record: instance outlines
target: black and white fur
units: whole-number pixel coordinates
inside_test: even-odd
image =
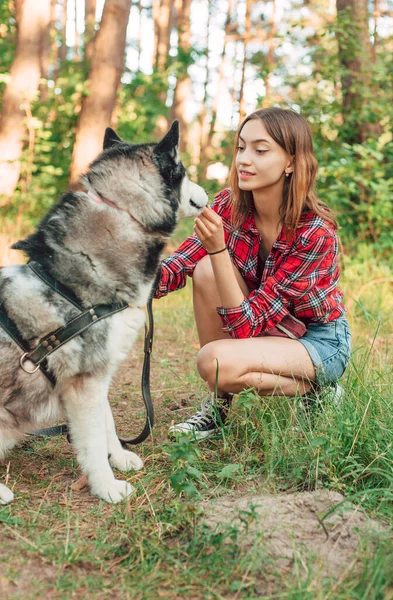
[[[80,192],[67,192],[49,211],[39,224],[36,232],[13,246],[27,253],[30,260],[38,262],[57,280],[73,291],[84,307],[126,301],[129,308],[97,323],[48,357],[48,366],[55,375],[57,383],[54,389],[42,373],[27,374],[19,366],[21,351],[0,326],[0,459],[29,431],[53,424],[65,415],[69,425],[72,444],[83,472],[87,476],[92,494],[110,502],[117,502],[130,495],[133,489],[128,482],[115,479],[111,466],[122,471],[142,468],[142,460],[134,453],[123,449],[117,437],[108,398],[110,381],[120,362],[124,360],[145,321],[144,312],[139,308],[145,305],[153,287],[165,242],[174,230],[180,213],[184,216],[197,215],[207,203],[207,196],[201,187],[189,181],[178,155],[179,128],[176,121],[161,142],[136,145],[124,142],[110,128],[106,131],[103,153],[92,163],[82,181],[91,194]],[[0,302],[32,348],[48,333],[62,326],[78,313],[74,306],[50,289],[25,265],[8,266],[0,270]],[[11,502],[14,494],[5,484],[0,484],[0,504]],[[96,203],[90,196],[106,199],[109,203]]]

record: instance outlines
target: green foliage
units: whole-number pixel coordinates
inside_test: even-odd
[[[350,75],[345,62],[363,54],[358,37],[350,34],[353,30],[351,15],[344,12],[339,19],[326,24],[318,33],[314,33],[306,40],[307,56],[310,66],[311,76],[308,80],[296,74],[290,74],[286,82],[291,88],[291,100],[309,122],[312,131],[316,155],[319,163],[319,173],[317,191],[321,199],[336,212],[341,227],[340,234],[345,249],[351,253],[357,253],[366,243],[373,254],[391,263],[393,240],[391,233],[393,224],[393,167],[392,121],[389,117],[392,113],[391,100],[392,72],[388,56],[391,37],[379,37],[375,61],[366,65],[367,73],[359,74],[359,78],[352,81],[351,90],[354,106],[343,116],[342,82]],[[345,142],[358,136],[362,127],[373,124],[368,137],[361,143]],[[339,61],[338,38],[345,56]]]
[[[370,139],[362,145],[358,144],[350,145],[344,143],[339,145],[333,144],[325,148],[328,159],[324,164],[320,164],[318,184],[318,196],[337,213],[341,227],[341,235],[344,245],[353,250],[363,242],[371,243],[376,253],[382,257],[390,259],[393,248],[393,239],[392,235],[393,221],[393,176],[391,158],[393,147],[391,140],[385,144],[381,138],[377,140]]]
[[[168,449],[168,459],[172,465],[172,473],[170,477],[171,484],[175,492],[179,495],[181,494],[191,498],[198,494],[196,483],[201,481],[203,474],[195,465],[198,461],[200,454],[200,449],[193,441],[188,439],[187,436],[180,436]]]
[[[298,11],[292,28],[277,34],[273,71],[284,79],[290,94],[283,106],[300,110],[310,124],[320,168],[317,191],[322,200],[336,211],[341,228],[340,234],[346,251],[357,254],[367,247],[369,254],[391,263],[393,240],[391,233],[393,222],[393,158],[391,93],[393,77],[389,59],[391,36],[379,36],[374,63],[369,65],[370,85],[362,86],[356,80],[352,86],[358,97],[358,106],[343,120],[341,82],[348,74],[338,51],[338,39],[350,59],[360,52],[358,40],[349,34],[351,22],[345,13],[337,20],[328,19],[319,5],[312,8],[323,20],[324,26],[310,32]],[[38,98],[32,107],[33,118],[30,124],[30,148],[27,137],[22,160],[21,179],[12,203],[4,212],[8,231],[17,220],[26,229],[31,227],[66,188],[77,120],[83,96],[86,92],[86,65],[82,62],[65,61],[55,81],[51,81],[46,101]],[[167,116],[175,79],[206,52],[202,46],[188,52],[178,49],[177,55],[169,57],[165,70],[149,73],[125,71],[114,116],[114,124],[121,137],[132,142],[144,142],[158,138],[159,120]],[[11,3],[0,3],[0,40],[2,56],[0,71],[0,97],[9,72],[15,47],[15,22],[11,10]],[[234,131],[220,131],[220,144],[213,149],[211,162],[220,161],[229,166],[232,160]],[[303,63],[310,70],[307,77],[289,69],[283,51],[283,42],[289,42],[304,53]],[[266,59],[266,47],[255,52],[250,59],[258,78],[266,79],[271,68]],[[356,127],[373,122],[377,131],[361,144],[344,142]],[[223,186],[214,180],[201,181],[211,198]],[[188,152],[183,158],[189,164]]]
[[[117,129],[120,136],[125,139],[136,143],[147,142],[155,139],[157,122],[160,117],[166,117],[168,113],[168,109],[165,105],[166,96],[168,85],[167,79],[169,75],[167,71],[160,72],[154,71],[151,75],[147,75],[140,71],[130,75],[131,81],[122,85],[119,96],[119,116]]]

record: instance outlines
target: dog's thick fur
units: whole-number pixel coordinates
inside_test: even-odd
[[[152,291],[165,243],[176,226],[179,210],[186,216],[197,215],[207,203],[207,197],[202,188],[190,182],[178,155],[179,129],[176,121],[161,142],[137,145],[124,142],[110,128],[106,131],[103,153],[92,163],[82,181],[89,192],[67,192],[48,212],[32,235],[13,246],[27,253],[30,260],[38,262],[57,280],[73,291],[84,307],[126,301],[130,307],[97,323],[48,357],[48,366],[58,380],[54,388],[42,373],[27,374],[18,366],[22,350],[0,326],[0,459],[30,430],[53,424],[65,415],[69,425],[72,444],[83,472],[87,476],[92,494],[110,502],[117,502],[133,493],[131,485],[125,481],[115,479],[110,465],[122,471],[142,468],[142,460],[134,453],[123,449],[117,437],[108,398],[109,383],[119,364],[126,356],[145,321],[144,312],[139,308],[145,305]],[[77,309],[39,279],[26,264],[2,268],[0,272],[0,302],[33,349],[45,335],[62,326],[78,314]],[[9,503],[13,498],[12,490],[0,483],[0,503]],[[93,198],[109,200],[100,203]]]

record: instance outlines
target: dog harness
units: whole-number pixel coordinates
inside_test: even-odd
[[[95,305],[87,309],[82,307],[76,295],[65,286],[56,280],[38,263],[30,261],[27,266],[47,285],[69,302],[80,311],[79,315],[70,320],[65,326],[59,328],[43,337],[34,349],[30,349],[30,344],[24,339],[15,323],[7,314],[3,305],[0,305],[0,325],[19,347],[23,352],[19,360],[20,366],[26,373],[32,374],[40,370],[54,387],[56,383],[56,378],[53,372],[48,368],[47,357],[69,341],[82,333],[99,321],[124,310],[129,306],[127,302]],[[119,438],[123,444],[137,444],[147,438],[153,426],[154,418],[154,412],[150,395],[150,355],[152,350],[153,332],[153,325],[152,303],[151,298],[147,306],[149,321],[149,327],[145,329],[144,360],[142,380],[142,394],[144,399],[147,415],[145,427],[137,438]],[[67,425],[63,425],[32,433],[36,435],[52,435],[67,433]],[[33,368],[29,369],[26,365],[26,361],[33,363]]]
[[[80,311],[79,315],[70,320],[65,326],[59,328],[43,337],[37,347],[32,350],[29,349],[29,344],[22,337],[16,325],[7,315],[3,307],[0,313],[0,322],[3,327],[20,347],[24,351],[19,361],[22,369],[28,373],[33,375],[39,368],[54,386],[56,382],[55,376],[47,367],[46,358],[67,342],[88,329],[97,322],[128,307],[128,303],[115,303],[107,305],[96,305],[86,309],[82,307],[74,293],[46,272],[39,263],[31,262],[27,265],[38,277],[54,291],[64,298]],[[28,369],[25,363],[29,360],[34,364],[33,369]]]

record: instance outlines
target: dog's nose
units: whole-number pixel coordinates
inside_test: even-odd
[[[191,194],[190,201],[191,206],[200,210],[202,210],[204,206],[206,206],[208,202],[208,197],[206,193],[202,187],[190,181],[190,190]]]

